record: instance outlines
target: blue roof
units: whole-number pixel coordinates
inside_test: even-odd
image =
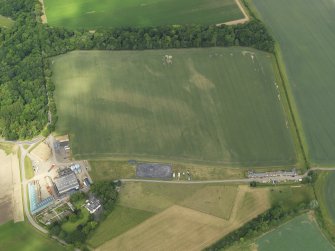
[[[32,183],[28,183],[28,187],[30,206],[30,210],[32,214],[35,214],[41,211],[46,208],[54,202],[54,200],[51,196],[41,201],[38,201],[38,197],[36,192],[35,187]]]

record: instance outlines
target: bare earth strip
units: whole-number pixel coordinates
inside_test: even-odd
[[[20,175],[20,170],[19,161],[16,155],[11,155],[12,161],[12,166],[11,164],[12,170],[12,176],[13,182],[12,180],[13,186],[13,216],[15,224],[17,222],[24,221],[23,205],[22,198],[21,180]]]
[[[244,16],[244,18],[240,19],[227,22],[219,24],[217,25],[223,25],[221,24],[230,25],[242,24],[249,21],[250,19],[245,9],[241,3],[240,0],[235,0],[236,2],[236,3],[240,9]]]
[[[152,217],[142,223],[136,227],[117,237],[107,242],[98,248],[97,251],[110,250],[201,250],[225,235],[242,226],[242,225],[266,210],[270,207],[268,196],[268,189],[251,189],[246,186],[240,186],[236,198],[230,219],[226,220],[191,209],[175,205]],[[249,206],[247,210],[242,210],[244,214],[240,214],[241,209],[246,205],[243,204],[246,193],[252,193],[255,203]]]

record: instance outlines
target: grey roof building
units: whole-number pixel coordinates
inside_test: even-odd
[[[75,173],[72,172],[64,176],[62,176],[54,180],[54,182],[59,193],[59,194],[63,194],[69,191],[77,189],[76,190],[80,189],[79,188],[79,184],[77,179]]]

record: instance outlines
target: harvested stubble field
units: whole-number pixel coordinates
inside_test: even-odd
[[[260,15],[279,43],[286,68],[287,78],[297,106],[297,112],[301,118],[302,125],[307,143],[308,151],[311,162],[317,164],[329,165],[335,163],[335,117],[334,113],[335,101],[335,73],[334,69],[335,61],[335,31],[334,27],[335,19],[335,4],[334,0],[309,1],[303,0],[252,0]]]
[[[12,156],[10,155],[6,155],[4,151],[0,149],[0,188],[1,186],[0,193],[0,224],[2,224],[12,219],[13,219],[13,201],[12,203],[13,195],[13,188],[12,169],[11,164],[12,166]]]
[[[201,250],[226,234],[236,229],[259,214],[268,209],[270,205],[268,189],[264,188],[258,189],[251,189],[246,186],[238,186],[226,191],[225,194],[219,193],[208,191],[207,197],[212,197],[213,203],[222,204],[227,204],[230,211],[228,219],[213,216],[210,212],[204,213],[181,205],[183,194],[186,198],[188,192],[180,187],[171,190],[180,190],[179,194],[176,192],[167,196],[164,188],[156,189],[157,197],[158,194],[166,200],[175,201],[164,211],[162,206],[156,215],[144,221],[135,227],[129,230],[100,246],[97,250],[131,250],[135,249],[140,250]],[[142,194],[142,197],[132,201],[132,205],[128,204],[128,206],[140,207],[143,206],[150,210],[152,209],[148,191],[143,190],[133,197],[135,199],[137,195]],[[200,207],[205,208],[208,202],[204,201],[203,197],[195,198],[196,192],[185,200],[187,201],[191,197],[196,200],[192,202],[197,204],[196,208]],[[212,187],[220,190],[219,186],[205,186],[201,185],[196,189],[192,184],[188,191],[202,191]],[[234,200],[230,201],[219,201],[215,195],[228,196],[234,193]],[[247,194],[253,195],[253,203],[243,203]],[[155,193],[153,187],[146,187]],[[156,204],[165,204],[161,201],[156,201]],[[142,203],[141,200],[146,200],[150,203]],[[125,195],[121,193],[121,201]],[[169,184],[170,188],[177,186]],[[131,190],[136,190],[133,186]],[[149,184],[143,184],[144,187]],[[185,188],[190,185],[184,185]]]
[[[243,18],[244,17],[235,0],[185,0],[181,1],[177,0],[127,0],[119,1],[101,0],[97,1],[93,0],[74,0],[70,1],[66,0],[44,0],[48,23],[51,25],[75,28],[121,27],[126,26],[153,26],[179,24],[216,24]]]
[[[273,57],[269,54],[246,48],[208,48],[206,49],[190,49],[143,51],[76,51],[53,58],[53,79],[56,85],[55,99],[57,104],[59,118],[56,131],[61,134],[70,133],[73,153],[76,158],[93,159],[115,158],[151,160],[169,163],[170,161],[242,166],[256,166],[295,165],[296,156],[290,131],[276,85],[280,85],[273,67]]]

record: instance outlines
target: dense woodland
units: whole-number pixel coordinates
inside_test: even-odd
[[[10,140],[30,138],[38,134],[44,129],[44,133],[47,134],[54,129],[57,120],[56,107],[53,97],[54,86],[51,80],[52,74],[49,65],[49,57],[65,53],[76,49],[87,50],[95,49],[102,50],[133,50],[179,48],[225,46],[247,46],[270,52],[274,51],[274,41],[268,33],[261,22],[255,19],[248,23],[234,26],[212,26],[191,25],[138,28],[127,27],[92,31],[78,30],[74,31],[61,28],[52,27],[40,24],[41,7],[38,1],[24,0],[0,0],[0,14],[15,19],[15,25],[10,29],[0,29],[0,135]],[[51,115],[48,122],[48,114],[49,110]]]

